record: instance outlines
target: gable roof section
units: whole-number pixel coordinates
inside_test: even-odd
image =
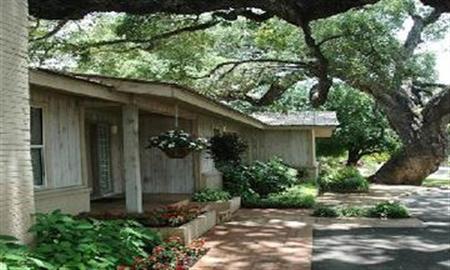
[[[30,69],[30,83],[32,84],[60,90],[78,95],[88,96],[123,103],[127,103],[131,101],[130,95],[139,95],[172,98],[180,101],[239,122],[248,125],[258,128],[283,127],[287,128],[294,127],[312,127],[316,126],[333,128],[338,125],[338,121],[334,112],[299,112],[286,114],[274,113],[258,113],[250,116],[234,109],[218,101],[201,94],[190,88],[170,83],[166,83],[135,79],[120,78],[100,75],[78,74],[55,71],[44,69]],[[69,82],[77,84],[71,86]]]
[[[270,126],[311,126],[330,127],[334,127],[338,125],[337,117],[335,112],[325,111],[302,111],[304,112],[280,113],[266,112],[260,113],[256,113],[252,114],[253,117]]]

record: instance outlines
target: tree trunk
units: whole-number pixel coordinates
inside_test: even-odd
[[[346,161],[346,166],[356,166],[361,157],[359,153],[359,151],[355,150],[349,150],[348,154],[347,163]]]
[[[437,130],[428,129],[421,132],[422,136],[417,136],[417,139],[405,145],[401,151],[395,155],[389,160],[372,176],[370,180],[375,183],[392,184],[417,185],[421,185],[424,179],[429,175],[437,170],[439,166],[447,157],[448,139],[445,129]]]

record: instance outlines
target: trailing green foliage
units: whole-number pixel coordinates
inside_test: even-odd
[[[215,135],[211,138],[209,142],[210,144],[209,148],[210,152],[215,164],[219,166],[223,164],[240,164],[241,160],[241,155],[245,152],[248,147],[247,143],[236,133],[225,132],[225,133]]]
[[[369,184],[367,180],[362,176],[356,168],[352,167],[345,167],[335,170],[331,171],[328,175],[323,176],[318,179],[319,188],[321,192],[339,192],[343,193],[362,192],[367,192],[369,188]]]
[[[385,218],[406,218],[410,217],[408,210],[405,206],[397,202],[391,202],[387,201],[379,203],[374,206],[370,207],[363,207],[351,206],[337,207],[322,205],[318,205],[315,209],[312,215],[318,217],[358,217]]]
[[[27,246],[19,244],[17,239],[11,236],[0,235],[0,269],[5,270],[23,270],[46,269],[55,269],[53,265],[40,258],[30,250]]]
[[[410,216],[409,213],[408,209],[403,205],[397,202],[393,202],[387,201],[385,202],[379,203],[373,207],[369,208],[367,212],[367,216],[371,217],[386,218],[406,218]]]
[[[314,206],[315,202],[315,198],[317,194],[317,190],[313,185],[309,184],[303,184],[294,186],[284,191],[277,193],[273,193],[269,194],[266,198],[262,198],[256,195],[250,197],[243,201],[243,206],[249,208],[310,208]]]
[[[227,201],[231,199],[231,196],[229,192],[220,190],[211,189],[207,188],[197,192],[193,194],[192,199],[193,201],[198,202],[220,202]]]
[[[143,227],[139,224],[133,221],[118,220],[104,221],[100,221],[92,219],[77,219],[69,215],[61,214],[58,210],[50,214],[38,214],[36,222],[30,230],[36,237],[36,247],[34,251],[39,257],[44,258],[51,264],[58,268],[65,269],[113,269],[120,264],[131,264],[135,256],[148,256],[147,252],[160,243],[161,241],[158,235],[154,232]]]

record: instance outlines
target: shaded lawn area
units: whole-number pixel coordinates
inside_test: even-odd
[[[422,184],[422,186],[427,187],[450,187],[450,179],[438,179],[428,178],[430,179],[425,179]]]

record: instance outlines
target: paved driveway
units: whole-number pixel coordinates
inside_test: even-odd
[[[402,198],[414,215],[424,221],[427,227],[423,228],[372,228],[341,230],[315,230],[313,234],[314,240],[313,258],[312,269],[317,270],[367,270],[395,270],[399,269],[410,270],[450,270],[450,191],[437,189],[428,190],[423,189],[416,194]]]

